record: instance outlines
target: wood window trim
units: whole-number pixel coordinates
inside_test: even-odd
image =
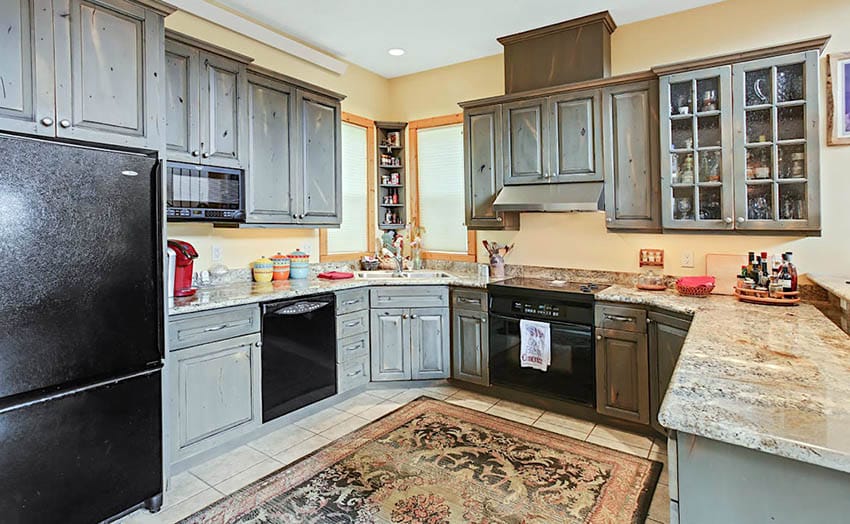
[[[327,229],[319,229],[319,262],[336,262],[349,261],[374,254],[376,241],[375,235],[371,233],[377,229],[376,209],[377,191],[376,186],[377,172],[375,155],[376,147],[376,134],[375,121],[370,119],[349,113],[343,111],[341,119],[343,122],[365,128],[366,132],[367,163],[366,167],[367,185],[367,221],[366,225],[367,239],[367,251],[363,252],[343,253],[328,253],[328,234]]]
[[[410,222],[418,227],[420,223],[419,179],[418,170],[418,131],[422,129],[461,124],[463,123],[463,113],[457,113],[446,115],[411,121],[408,124],[408,183],[410,195]],[[477,235],[476,231],[467,230],[467,250],[466,254],[434,251],[422,251],[422,258],[427,259],[466,262],[477,262]]]

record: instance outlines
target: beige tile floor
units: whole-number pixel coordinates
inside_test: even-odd
[[[422,394],[585,441],[665,463],[649,512],[648,524],[669,523],[669,497],[666,467],[666,442],[496,398],[445,385],[421,388],[393,388],[367,391],[299,421],[290,426],[267,435],[173,477],[169,490],[165,493],[163,509],[155,515],[142,509],[120,520],[120,524],[170,524],[188,516],[211,503],[296,460],[341,436],[385,415]]]

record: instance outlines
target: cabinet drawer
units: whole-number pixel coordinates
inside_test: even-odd
[[[368,331],[360,334],[337,340],[337,362],[341,364],[364,356],[368,356],[369,352],[369,344],[370,336]]]
[[[168,332],[169,350],[172,351],[205,343],[227,339],[260,331],[260,311],[257,305],[247,306],[215,310],[172,317],[168,325]]]
[[[369,370],[369,359],[368,354],[364,356],[351,360],[338,366],[337,377],[337,394],[341,393],[369,383],[370,379]]]
[[[337,339],[340,339],[363,333],[367,333],[369,329],[369,314],[368,310],[365,310],[343,315],[338,315],[336,321],[337,332],[336,333]]]
[[[368,289],[364,288],[341,291],[336,293],[336,311],[337,315],[341,315],[363,310],[368,309],[369,305],[369,300]]]
[[[424,286],[418,287],[410,286],[394,287],[387,287],[370,290],[370,302],[372,308],[406,308],[429,307],[448,307],[448,288],[444,286]]]
[[[636,308],[601,304],[597,304],[595,311],[595,326],[599,328],[640,333],[646,333],[647,327],[647,314],[645,310]]]
[[[482,311],[486,312],[488,309],[488,295],[486,292],[467,289],[454,289],[451,296],[452,300],[452,308],[476,311]]]

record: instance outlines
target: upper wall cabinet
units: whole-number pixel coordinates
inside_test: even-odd
[[[295,166],[292,138],[293,117],[295,104],[294,88],[283,82],[251,71],[248,76],[248,130],[248,163],[250,176],[246,178],[246,221],[250,223],[269,223],[288,224],[296,222],[293,194]]]
[[[596,181],[602,181],[602,150],[599,145],[600,113],[600,90],[589,90],[502,104],[503,124],[504,183],[508,185]]]
[[[0,14],[9,24],[2,36],[4,53],[0,61],[3,83],[0,93],[0,128],[5,130],[137,148],[160,149],[164,116],[161,110],[163,17],[167,12],[120,0],[42,0],[8,0],[0,8]]]
[[[658,130],[657,81],[652,80],[604,88],[602,92],[604,157],[606,222],[608,229],[656,231],[661,230],[660,203],[660,181],[658,161],[659,135]]]
[[[503,186],[502,143],[502,105],[493,105],[466,110],[464,114],[466,217],[466,224],[469,229],[490,230],[515,230],[519,228],[519,213],[498,213],[492,208],[496,196]]]
[[[298,222],[302,224],[337,225],[341,222],[341,105],[339,99],[298,89],[296,97],[299,145],[296,184],[298,195],[296,202]]]
[[[246,163],[244,158],[247,147],[247,80],[246,65],[252,59],[201,43],[183,35],[169,32],[166,42],[166,103],[167,111],[166,138],[169,160],[225,167],[244,168]]]
[[[662,77],[660,101],[664,112],[661,129],[663,226],[667,229],[794,231],[813,232],[820,230],[818,78],[818,51],[808,51]]]

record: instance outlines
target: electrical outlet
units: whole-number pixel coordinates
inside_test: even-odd
[[[694,254],[692,251],[688,251],[681,254],[681,268],[694,268]]]
[[[223,251],[221,246],[217,244],[214,244],[211,249],[211,255],[212,263],[221,263],[223,254],[222,251]]]

